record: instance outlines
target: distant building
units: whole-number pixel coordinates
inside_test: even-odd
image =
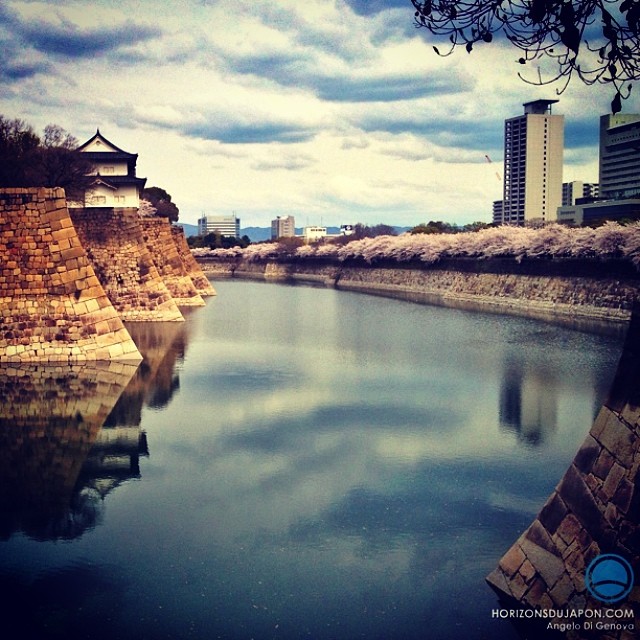
[[[640,220],[640,198],[630,198],[622,200],[600,200],[592,202],[587,201],[570,206],[564,206],[558,209],[558,222],[578,225],[589,224],[593,222],[601,222],[605,220]]]
[[[493,224],[499,225],[503,224],[504,206],[503,200],[497,200],[493,202],[492,213],[492,218]]]
[[[558,100],[538,100],[524,104],[524,115],[505,120],[504,147],[504,179],[502,224],[523,225],[527,222],[536,220],[547,221],[556,219],[556,212],[562,201],[562,184],[564,129],[564,115],[552,115],[550,106]]]
[[[577,200],[584,199],[596,199],[599,195],[599,184],[595,183],[585,183],[581,181],[575,181],[562,184],[562,206],[570,206],[575,205]]]
[[[557,214],[559,222],[574,224],[587,224],[609,220],[640,220],[640,114],[607,114],[600,117],[599,174],[599,193],[576,199],[574,203],[559,208]]]
[[[599,165],[600,196],[605,199],[611,199],[640,198],[640,114],[607,114],[600,117]]]
[[[289,216],[285,217],[277,216],[277,218],[271,221],[271,238],[274,239],[289,237],[295,237],[295,220],[294,216]]]
[[[86,191],[83,202],[70,202],[69,207],[139,207],[140,195],[146,183],[146,178],[137,178],[136,173],[137,154],[129,153],[119,148],[104,137],[98,129],[92,138],[88,140],[78,148],[93,165],[94,170],[90,175],[95,176],[90,188]]]
[[[206,215],[198,219],[198,235],[203,236],[212,233],[218,233],[222,236],[231,237],[240,237],[240,219],[234,215],[228,216],[218,216]]]
[[[327,231],[326,227],[314,226],[308,226],[303,229],[303,236],[305,243],[310,243],[315,242],[327,236]]]

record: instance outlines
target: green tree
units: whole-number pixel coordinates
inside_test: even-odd
[[[156,186],[144,189],[141,195],[141,199],[145,199],[149,201],[156,210],[156,215],[162,217],[167,217],[172,222],[177,222],[179,217],[179,209],[172,201],[171,196],[163,189]]]
[[[415,24],[437,36],[445,36],[449,49],[443,53],[435,46],[436,54],[448,56],[456,47],[463,46],[470,54],[475,44],[492,42],[495,35],[502,35],[522,53],[518,61],[522,65],[533,64],[536,68],[543,59],[551,60],[557,71],[546,79],[539,74],[532,79],[519,74],[520,78],[531,84],[540,85],[562,82],[558,93],[562,93],[574,75],[589,86],[596,83],[613,85],[615,91],[611,106],[613,114],[621,111],[621,101],[629,96],[632,81],[640,79],[640,3],[636,0],[421,0],[411,0],[415,10]]]
[[[414,235],[419,234],[432,234],[451,233],[455,233],[459,231],[459,228],[455,225],[441,221],[430,221],[426,224],[423,223],[414,227],[409,232]]]
[[[357,223],[354,228],[354,232],[351,238],[354,239],[360,239],[370,237],[375,237],[383,235],[390,235],[395,236],[397,233],[394,227],[382,223],[371,226],[360,223]]]
[[[460,229],[465,232],[474,232],[483,230],[489,228],[493,227],[493,224],[478,221],[472,223],[466,224]]]

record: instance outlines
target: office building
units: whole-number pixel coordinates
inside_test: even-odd
[[[564,115],[552,115],[551,106],[558,100],[538,100],[524,104],[524,114],[505,120],[504,149],[504,182],[502,224],[523,225],[527,222],[556,220],[556,211],[562,201],[562,177],[564,130]]]
[[[228,216],[218,216],[206,215],[198,219],[198,233],[201,237],[211,233],[218,233],[222,236],[231,237],[240,237],[240,219],[234,215]]]
[[[577,199],[574,203],[568,203],[558,209],[558,221],[571,224],[599,224],[606,220],[640,220],[640,114],[607,114],[600,117],[599,172],[599,191]]]
[[[601,116],[600,121],[599,170],[600,196],[605,199],[617,199],[640,198],[640,114],[618,114],[613,115],[609,114]]]
[[[278,215],[271,223],[271,238],[274,239],[290,237],[295,237],[295,218],[292,216],[283,217]]]
[[[316,226],[308,226],[304,228],[303,233],[303,237],[306,244],[307,244],[319,241],[327,236],[327,231],[326,227]]]
[[[502,200],[497,200],[493,202],[492,213],[492,220],[493,224],[498,225],[502,224],[503,222],[504,208],[504,204]]]
[[[585,183],[582,181],[575,181],[562,184],[562,206],[572,206],[576,204],[576,202],[582,199],[587,200],[593,200],[599,197],[599,184],[595,183]]]

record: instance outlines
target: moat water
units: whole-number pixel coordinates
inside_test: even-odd
[[[58,371],[37,368],[2,373],[3,401],[0,419],[0,608],[5,629],[21,629],[20,638],[114,640],[198,639],[445,640],[519,637],[508,621],[491,617],[499,602],[483,580],[541,507],[583,440],[613,378],[623,338],[576,331],[532,320],[447,309],[328,289],[223,279],[215,283],[219,295],[188,314],[186,323],[129,325],[146,359],[138,369]]]

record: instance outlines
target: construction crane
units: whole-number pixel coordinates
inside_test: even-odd
[[[502,180],[500,173],[496,171],[495,175],[500,183]],[[492,161],[490,157],[486,154],[485,153],[485,158],[488,163],[492,164]]]

